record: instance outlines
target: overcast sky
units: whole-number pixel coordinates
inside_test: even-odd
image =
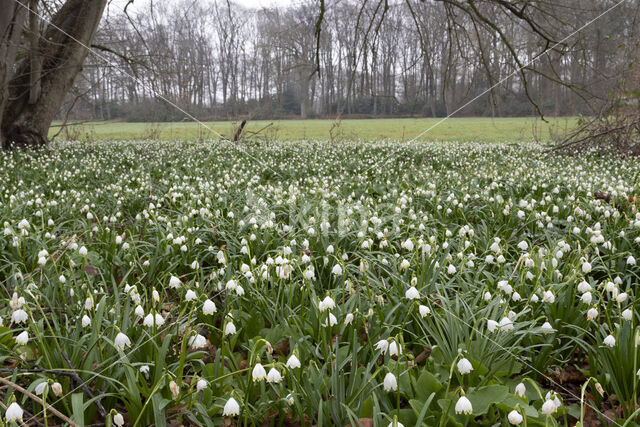
[[[278,6],[287,6],[296,3],[296,0],[231,0],[242,5],[246,7],[255,8],[269,7]],[[122,7],[127,4],[127,0],[112,0],[113,4]],[[142,4],[145,0],[136,0],[133,4],[134,7],[137,4]],[[167,2],[171,2],[173,0],[162,0]],[[129,10],[133,10],[131,5]]]

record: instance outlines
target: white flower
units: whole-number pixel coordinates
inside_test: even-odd
[[[470,373],[474,368],[469,360],[465,358],[463,358],[458,361],[457,366],[457,367],[459,371],[462,375]]]
[[[552,326],[549,322],[545,322],[541,327],[542,331],[545,333],[550,333],[554,331],[554,330]]]
[[[604,340],[604,344],[610,347],[614,347],[616,343],[616,342],[615,338],[611,335],[608,335]]]
[[[591,292],[588,291],[581,295],[581,301],[586,304],[590,304],[592,300],[592,296]]]
[[[7,409],[5,414],[5,418],[7,422],[13,421],[16,422],[20,421],[21,422],[23,418],[23,409],[15,402],[13,402]]]
[[[404,427],[404,425],[398,421],[397,420],[390,423],[389,423],[387,427]]]
[[[419,308],[419,312],[422,318],[426,317],[431,312],[429,307],[428,307],[424,305],[420,305]]]
[[[621,303],[627,300],[628,294],[624,292],[622,293],[621,293],[616,296],[616,301],[619,303]]]
[[[401,246],[405,249],[409,251],[413,251],[414,247],[414,244],[410,238],[406,238],[408,239],[404,241]]]
[[[193,290],[189,289],[186,293],[185,298],[186,301],[191,301],[195,299],[196,299],[197,295],[196,294]]]
[[[82,327],[86,328],[87,327],[91,325],[91,319],[88,315],[84,314],[82,318]]]
[[[226,403],[223,410],[223,416],[235,416],[239,415],[240,411],[240,407],[237,401],[232,397],[226,402]]]
[[[233,322],[231,321],[230,321],[226,324],[225,328],[224,333],[225,336],[230,335],[232,335],[236,333],[236,328]]]
[[[487,328],[489,331],[490,332],[494,332],[498,326],[498,322],[494,321],[496,320],[488,319],[487,322]]]
[[[51,387],[52,391],[53,391],[55,396],[59,398],[62,394],[62,385],[58,382],[54,382]]]
[[[19,324],[27,321],[28,319],[28,315],[25,310],[19,309],[15,311],[12,314],[11,319],[12,317],[12,322]]]
[[[544,414],[549,415],[550,415],[556,412],[557,408],[557,407],[553,400],[546,400],[542,406],[541,410]]]
[[[452,264],[449,264],[447,268],[447,273],[450,275],[452,275],[456,273],[457,271],[456,267]]]
[[[631,320],[633,316],[633,312],[629,309],[625,309],[622,313],[622,317],[626,320],[629,321]]]
[[[351,313],[347,313],[344,320],[344,325],[349,325],[353,322],[354,318],[354,315]]]
[[[547,303],[551,303],[551,304],[555,302],[555,297],[553,293],[549,290],[548,290],[543,293],[543,301]]]
[[[385,391],[396,391],[398,388],[397,380],[395,376],[395,375],[390,372],[389,371],[384,378],[383,385]]]
[[[528,243],[527,242],[523,240],[524,241],[519,242],[517,246],[517,247],[523,251],[527,251],[529,247]]]
[[[266,379],[268,383],[278,383],[282,380],[282,376],[276,368],[271,368],[268,374]]]
[[[524,384],[523,383],[519,383],[515,388],[515,394],[519,396],[520,397],[524,397],[526,392],[526,388]]]
[[[189,345],[190,345],[192,349],[197,349],[205,347],[206,343],[206,339],[203,335],[199,334],[197,334],[189,338]]]
[[[84,257],[85,256],[87,255],[88,251],[86,247],[84,246],[82,246],[78,251],[79,254]]]
[[[285,365],[288,369],[292,369],[299,368],[301,367],[301,363],[294,353],[292,354],[287,361]]]
[[[337,319],[333,313],[329,312],[328,317],[329,323],[328,321],[329,326],[333,326],[337,324]],[[323,326],[327,327],[326,323],[323,323]]]
[[[267,376],[266,371],[263,366],[259,363],[257,363],[254,367],[252,371],[252,378],[254,382],[264,380]]]
[[[401,347],[395,341],[391,341],[389,344],[389,352],[390,356],[396,356],[402,353]]]
[[[335,302],[330,296],[326,296],[323,300],[319,302],[318,307],[320,311],[330,310],[335,308]]]
[[[214,314],[217,311],[216,306],[214,302],[209,299],[207,299],[203,304],[202,310],[203,314],[208,315]]]
[[[141,305],[137,305],[134,311],[134,313],[136,316],[141,318],[144,317],[144,310]]]
[[[179,395],[180,391],[180,388],[175,381],[171,380],[169,384],[169,388],[175,400],[176,399],[177,399]]]
[[[15,337],[16,344],[17,343],[22,345],[26,345],[27,344],[29,340],[29,336],[27,331],[24,331]]]
[[[175,289],[180,287],[182,283],[181,282],[179,278],[174,276],[171,276],[169,282],[169,287]]]
[[[417,289],[413,286],[411,286],[405,293],[405,297],[410,300],[420,298],[420,295]]]
[[[39,383],[36,386],[34,390],[35,394],[39,396],[43,394],[48,386],[48,382],[47,381],[43,381]]]
[[[457,402],[455,406],[455,412],[458,414],[471,414],[473,410],[472,405],[468,398],[465,397],[467,396],[461,396]]]
[[[128,336],[121,332],[119,332],[116,336],[114,342],[115,346],[120,349],[122,350],[127,346],[131,347],[131,342]]]
[[[155,322],[155,326],[162,326],[165,322],[164,318],[158,313],[154,314],[150,313],[144,318],[143,325],[149,327],[153,327]]]
[[[383,355],[385,354],[389,347],[389,341],[387,340],[380,340],[375,344],[375,348],[376,350],[380,350]]]
[[[208,385],[207,381],[203,379],[199,379],[197,382],[196,387],[197,391],[201,391],[207,388],[208,386]]]
[[[592,307],[587,312],[587,318],[588,320],[592,320],[596,318],[598,315],[598,311],[596,308]]]
[[[336,264],[332,269],[332,273],[337,276],[343,275],[342,274],[343,271],[342,268],[339,264]]]
[[[636,265],[636,259],[632,256],[630,255],[627,259],[626,263],[628,264],[626,265]]]
[[[592,268],[591,264],[589,262],[585,261],[582,265],[582,272],[586,274],[590,272],[591,272]]]
[[[523,419],[522,415],[517,411],[516,410],[512,410],[508,415],[508,419],[510,423],[514,425],[518,425],[522,423]]]
[[[150,369],[148,365],[142,365],[139,369],[140,372],[146,376],[147,375],[148,375]]]
[[[514,328],[512,320],[511,320],[507,317],[503,317],[500,322],[499,324],[502,331],[510,331]]]
[[[403,259],[400,265],[400,269],[406,269],[410,266],[410,262],[408,260],[404,259]]]

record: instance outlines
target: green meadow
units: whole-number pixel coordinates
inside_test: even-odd
[[[451,118],[443,121],[439,118],[406,118],[327,120],[323,119],[305,120],[264,120],[248,121],[244,136],[269,140],[291,141],[304,139],[327,140],[356,140],[371,141],[385,139],[404,141],[412,140],[424,131],[430,129],[417,139],[421,141],[478,141],[495,142],[549,140],[575,125],[576,118],[548,118],[546,122],[536,117],[525,117],[521,118]],[[57,138],[67,140],[129,140],[144,139],[167,140],[190,140],[218,138],[218,133],[228,138],[232,138],[240,122],[236,121],[221,121],[200,123],[190,122],[139,123],[107,121],[105,122],[84,122],[72,123],[62,130],[60,122],[54,122],[50,132],[51,137],[57,134]]]

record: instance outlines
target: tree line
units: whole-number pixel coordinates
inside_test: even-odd
[[[135,11],[110,5],[93,41],[93,48],[109,61],[90,55],[58,118],[85,119],[121,119],[133,121],[172,121],[186,119],[183,110],[200,119],[211,119],[360,116],[373,117],[406,116],[445,117],[477,97],[481,98],[460,110],[461,115],[485,116],[558,115],[590,114],[595,106],[616,88],[616,77],[628,61],[621,47],[635,31],[639,0],[626,1],[573,36],[566,37],[617,3],[610,0],[527,1],[521,0],[412,1],[363,0],[303,0],[281,8],[246,8],[227,0],[137,1]]]

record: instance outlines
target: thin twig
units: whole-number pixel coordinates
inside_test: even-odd
[[[3,377],[0,377],[0,382],[1,382],[10,386],[16,390],[19,391],[31,399],[42,405],[46,407],[46,409],[56,416],[70,425],[74,427],[79,427],[78,424],[73,421],[53,407],[32,393],[17,384],[10,381]]]

